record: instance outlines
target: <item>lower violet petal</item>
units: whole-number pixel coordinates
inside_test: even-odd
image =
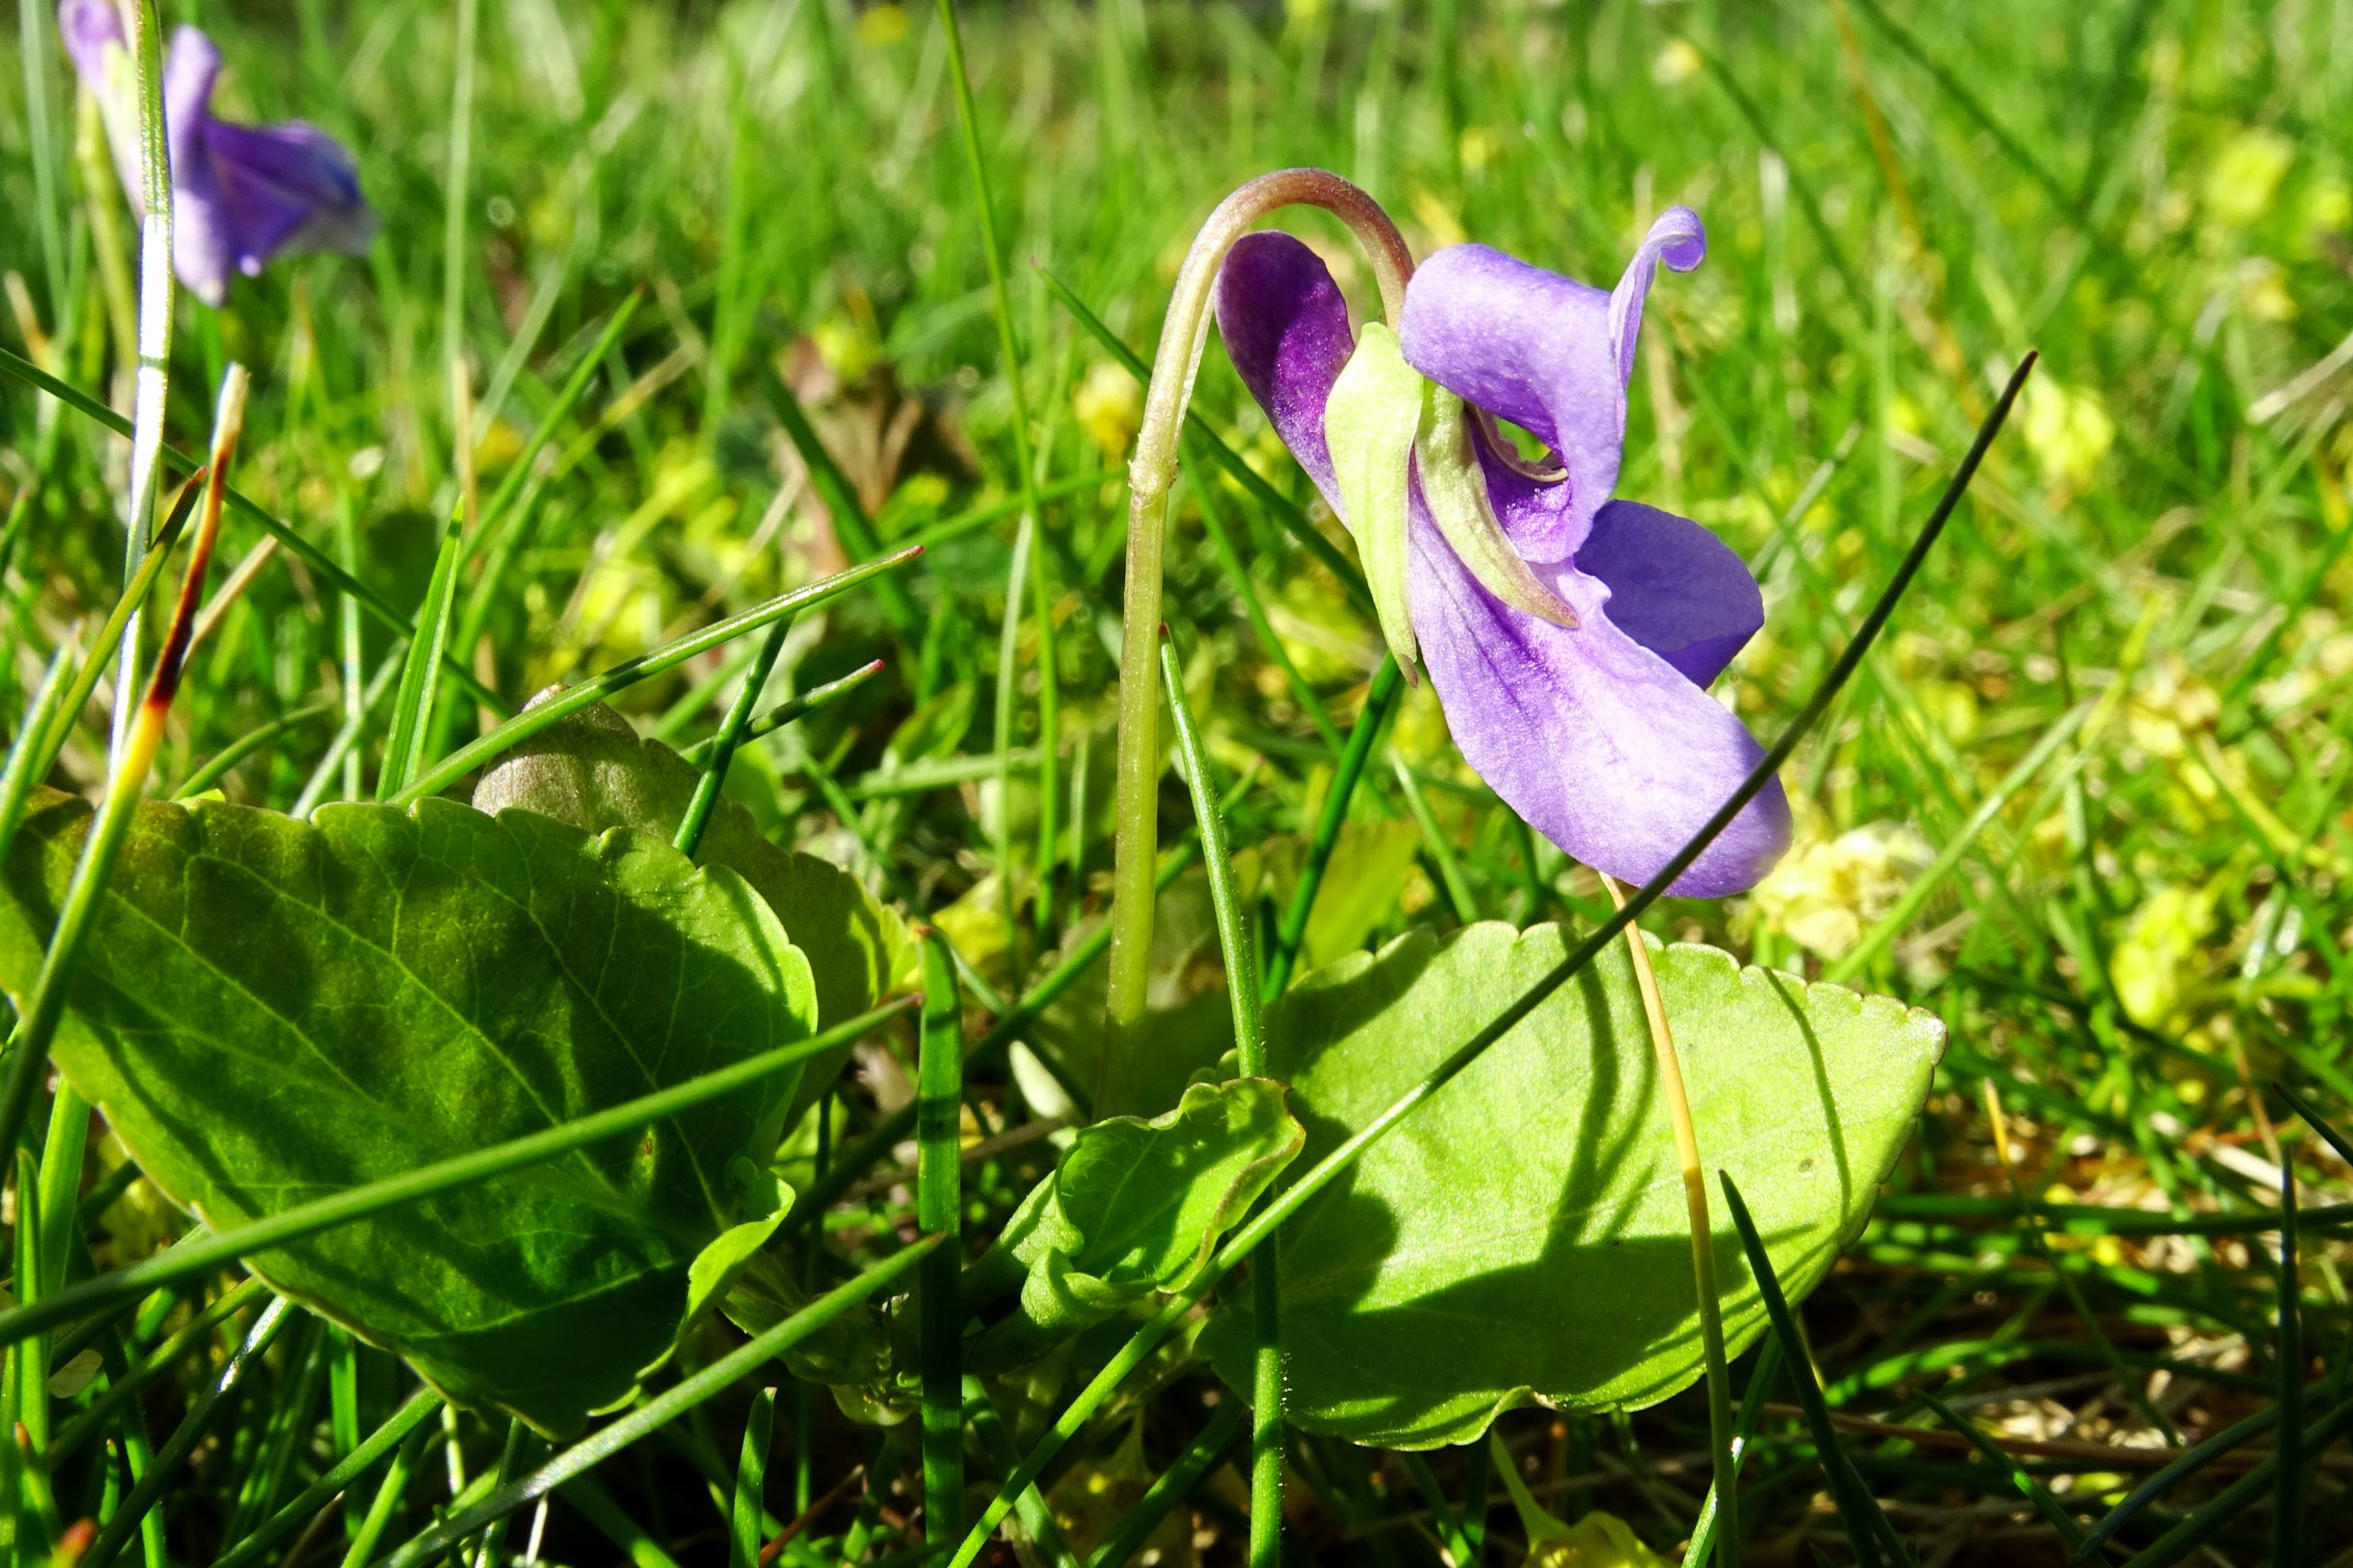
[[[1424,517],[1415,519],[1411,613],[1426,667],[1463,756],[1508,805],[1575,859],[1628,882],[1647,881],[1698,832],[1761,758],[1762,750],[1742,723],[1674,665],[1611,623],[1603,583],[1573,570],[1560,573],[1558,588],[1581,623],[1568,630],[1504,605],[1485,593]],[[1720,896],[1744,891],[1760,879],[1788,845],[1791,819],[1778,780],[1770,783],[1671,887],[1679,895]]]

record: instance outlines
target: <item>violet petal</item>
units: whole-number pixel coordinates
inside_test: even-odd
[[[1764,623],[1761,591],[1740,556],[1701,524],[1636,502],[1614,500],[1600,509],[1575,560],[1577,570],[1598,579],[1610,590],[1605,616],[1614,626],[1668,662],[1699,687],[1709,686]]]
[[[202,31],[184,25],[172,37],[164,61],[162,89],[165,130],[173,181],[172,253],[179,279],[196,297],[216,307],[225,302],[235,260],[235,233],[207,147],[210,96],[222,66],[218,50]]]
[[[377,217],[362,198],[351,154],[339,141],[316,126],[299,120],[253,127],[213,119],[208,128],[207,147],[235,241],[238,265],[251,276],[281,251],[301,250],[358,254],[377,231]]]
[[[1408,361],[1429,378],[1487,411],[1524,427],[1559,455],[1569,488],[1562,535],[1552,543],[1570,553],[1616,482],[1627,416],[1626,391],[1645,298],[1661,259],[1677,271],[1695,267],[1704,255],[1703,229],[1690,209],[1675,207],[1654,223],[1613,293],[1549,272],[1483,245],[1460,245],[1439,251],[1419,266],[1409,285],[1400,331]]]
[[[1343,520],[1324,430],[1324,408],[1333,386],[1355,350],[1346,303],[1325,264],[1305,243],[1278,231],[1247,233],[1231,248],[1220,271],[1213,300],[1220,334],[1234,365],[1291,453]]]
[[[1480,587],[1427,519],[1415,520],[1412,617],[1428,673],[1463,756],[1509,806],[1575,859],[1628,882],[1647,881],[1698,831],[1763,755],[1745,726],[1680,670],[1610,622],[1602,581],[1574,571],[1561,572],[1557,586],[1581,622],[1566,630],[1502,604]],[[1679,895],[1721,896],[1752,887],[1788,845],[1788,803],[1777,780],[1769,784],[1670,888]]]

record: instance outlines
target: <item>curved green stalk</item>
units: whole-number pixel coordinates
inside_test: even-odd
[[[1162,331],[1130,473],[1131,503],[1126,560],[1115,805],[1116,833],[1108,1009],[1111,1029],[1096,1103],[1108,1103],[1122,1055],[1120,1035],[1144,1013],[1152,919],[1159,752],[1156,645],[1162,619],[1162,576],[1168,493],[1177,474],[1179,435],[1206,340],[1212,292],[1219,269],[1231,246],[1267,213],[1288,205],[1320,206],[1344,220],[1367,251],[1390,324],[1400,319],[1412,258],[1390,220],[1366,193],[1326,170],[1291,169],[1266,174],[1236,190],[1209,216],[1183,262]]]

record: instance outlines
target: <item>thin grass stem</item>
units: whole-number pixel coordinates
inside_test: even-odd
[[[786,617],[771,624],[719,729],[711,740],[696,788],[674,838],[674,846],[693,859],[716,808],[735,753],[748,736],[753,706],[770,679],[794,622]]]
[[[1654,1049],[1661,1094],[1670,1121],[1686,1199],[1694,1284],[1708,1397],[1711,1466],[1717,1509],[1722,1521],[1716,1539],[1715,1560],[1719,1568],[1738,1568],[1740,1536],[1732,1401],[1704,1172],[1679,1056],[1646,940],[1638,922],[1629,922],[1624,933]],[[1624,912],[1628,895],[1616,878],[1604,874],[1602,880],[1615,909]]]
[[[1312,909],[1356,791],[1383,725],[1393,711],[1405,686],[1402,671],[1393,658],[1385,657],[1371,683],[1325,796],[1310,841],[1306,864],[1276,932],[1262,978],[1262,998],[1271,1003],[1287,986],[1302,948]]]
[[[111,1520],[104,1527],[81,1562],[87,1568],[108,1568],[130,1535],[159,1502],[165,1485],[173,1479],[206,1434],[224,1403],[237,1391],[253,1365],[261,1359],[287,1320],[290,1303],[275,1298],[262,1309],[249,1334],[207,1389],[189,1409],[173,1433],[124,1500]]]
[[[1235,881],[1217,793],[1210,772],[1210,759],[1185,696],[1183,673],[1164,629],[1160,653],[1182,772],[1190,791],[1225,966],[1240,1074],[1255,1078],[1268,1075],[1267,1045],[1262,1016],[1252,937],[1243,902]],[[1277,1252],[1271,1247],[1252,1264],[1253,1351],[1249,1560],[1253,1568],[1275,1568],[1281,1557],[1285,1449],[1285,1377],[1280,1334],[1280,1282]]]
[[[420,1387],[381,1425],[363,1441],[355,1443],[301,1493],[216,1557],[211,1568],[246,1568],[333,1503],[413,1433],[423,1427],[442,1408],[442,1398],[429,1387]]]
[[[1231,1448],[1240,1432],[1246,1409],[1238,1400],[1224,1400],[1199,1433],[1174,1463],[1157,1477],[1135,1506],[1126,1512],[1090,1563],[1090,1568],[1123,1568],[1147,1543],[1170,1513],[1179,1507]]]
[[[911,547],[772,600],[610,669],[540,702],[458,749],[390,796],[387,803],[405,804],[439,793],[523,741],[576,712],[750,631],[815,606],[917,557],[920,547]]]
[[[960,1125],[963,1087],[961,1007],[954,964],[944,935],[926,926],[919,931],[925,994],[920,1017],[917,1121],[917,1225],[950,1240],[927,1257],[919,1278],[920,1384],[924,1531],[927,1541],[950,1541],[962,1533],[963,1462],[963,1314],[960,1286],[963,1257],[954,1240],[961,1229]]]
[[[731,1503],[729,1524],[730,1568],[759,1568],[762,1558],[764,1510],[762,1501],[772,1442],[777,1387],[771,1385],[756,1390],[749,1408],[736,1475],[736,1487]]]

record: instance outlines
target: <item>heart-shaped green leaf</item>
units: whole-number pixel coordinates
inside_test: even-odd
[[[1701,1376],[1701,1352],[1684,1192],[1629,954],[1616,943],[1302,1208],[1280,1233],[1288,1417],[1306,1428],[1385,1447],[1422,1448],[1474,1440],[1499,1411],[1532,1399],[1570,1409],[1639,1408],[1665,1398]],[[1683,1061],[1702,1156],[1708,1170],[1728,1169],[1750,1199],[1782,1284],[1794,1299],[1812,1287],[1859,1229],[1921,1107],[1945,1033],[1931,1014],[1737,964],[1718,950],[1679,944],[1657,952],[1659,985]],[[1272,1074],[1291,1085],[1291,1108],[1310,1130],[1302,1169],[1379,1114],[1562,960],[1577,937],[1558,925],[1519,932],[1489,922],[1438,938],[1422,931],[1304,977],[1267,1015]],[[1720,1212],[1711,1226],[1727,1336],[1735,1353],[1763,1331],[1764,1315],[1735,1233]],[[1250,1387],[1246,1302],[1225,1303],[1205,1342],[1230,1384]]]
[[[1003,1366],[1029,1359],[1147,1294],[1180,1286],[1299,1150],[1304,1131],[1286,1109],[1283,1086],[1260,1078],[1190,1086],[1174,1110],[1153,1120],[1117,1116],[1082,1129],[1056,1170],[1023,1201],[990,1256],[975,1265],[967,1292],[976,1302],[1020,1282],[1015,1315],[991,1330],[972,1350],[974,1364]]]
[[[86,949],[55,1056],[162,1189],[215,1229],[562,1122],[808,1036],[817,1013],[809,968],[765,902],[732,870],[697,868],[664,842],[622,831],[597,838],[530,813],[495,818],[429,798],[413,809],[331,805],[312,822],[220,803],[141,806]],[[251,1260],[270,1285],[402,1355],[460,1404],[499,1406],[553,1433],[576,1429],[672,1343],[686,1307],[689,1264],[740,1215],[736,1177],[772,1152],[797,1078],[788,1070],[755,1089],[514,1175],[409,1205]],[[18,995],[33,977],[90,818],[85,801],[45,793],[16,841],[0,907],[0,982]]]
[[[697,856],[703,864],[726,867],[742,875],[765,898],[807,960],[815,981],[820,1028],[830,1027],[870,1011],[885,993],[912,988],[916,973],[915,950],[900,918],[849,874],[821,858],[780,847],[762,834],[748,810],[722,796],[711,816]],[[517,808],[540,813],[592,834],[624,827],[666,840],[674,836],[701,772],[661,742],[641,739],[624,717],[598,705],[568,717],[532,737],[483,775],[472,796],[476,809],[494,814]],[[849,1046],[810,1063],[786,1125],[792,1125],[836,1077]]]

